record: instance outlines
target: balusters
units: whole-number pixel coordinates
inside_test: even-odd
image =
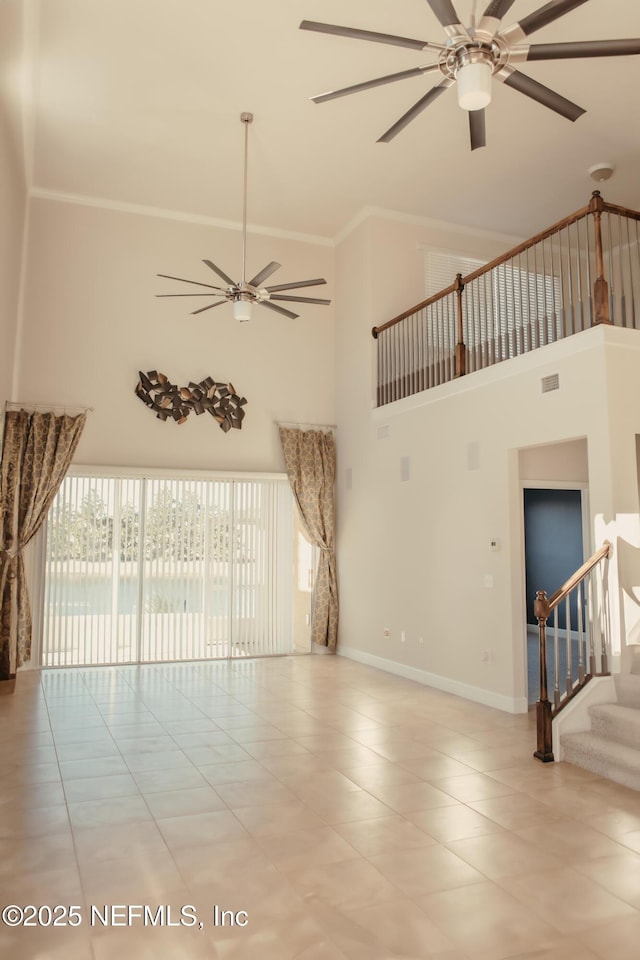
[[[574,322],[573,293],[572,251],[571,242],[571,225],[567,225],[567,283],[565,291],[563,295],[564,315],[564,336],[568,336],[576,332]]]
[[[606,228],[607,240],[606,247],[608,251],[609,289],[609,295],[608,299],[609,309],[609,315],[612,323],[615,323],[616,309],[615,296],[618,288],[617,279],[619,260],[617,260],[614,268],[613,253],[613,215],[607,212],[603,215],[604,225]],[[622,313],[620,325],[625,326],[625,320],[624,315]]]
[[[392,349],[392,399],[395,400],[399,399],[398,382],[398,351],[399,329],[399,325],[397,325],[393,328]]]
[[[633,324],[636,330],[640,324],[640,310],[636,310],[636,303],[640,303],[640,224],[636,219],[634,222],[634,229],[635,237],[631,237],[631,221],[627,219],[627,224],[629,227],[629,259],[630,263],[629,270],[631,274],[631,295],[633,303]],[[631,252],[632,246],[635,246],[635,256],[631,257]]]
[[[583,628],[584,613],[583,604],[583,587],[581,581],[577,587],[577,616],[578,622],[577,626],[578,640],[578,680],[581,685],[584,681],[585,671],[586,639]]]
[[[429,308],[430,324],[430,341],[431,360],[430,365],[431,387],[438,386],[438,376],[437,371],[438,355],[437,332],[437,305],[435,304]]]
[[[595,647],[595,632],[594,609],[594,591],[593,587],[594,579],[594,572],[592,571],[585,582],[586,590],[588,647],[589,653],[589,672],[592,676],[597,674],[597,669]]]
[[[577,299],[578,303],[577,320],[577,333],[585,329],[586,317],[586,310],[584,298],[583,273],[583,253],[580,243],[580,226],[582,221],[577,221],[576,226],[577,252],[576,256],[577,278]]]
[[[493,317],[492,332],[492,341],[494,345],[493,355],[492,359],[493,363],[499,362],[503,359],[502,348],[501,323],[501,317],[504,309],[506,316],[508,309],[506,302],[506,279],[505,275],[506,263],[495,270],[495,281],[493,291],[491,312]]]
[[[609,602],[608,592],[603,567],[599,567],[599,570],[600,608],[601,640],[601,669],[602,673],[608,673],[609,651],[609,624],[610,622],[608,606]]]
[[[559,708],[561,700],[560,687],[560,655],[558,631],[558,615],[557,608],[553,609],[553,631],[554,653],[554,706],[556,710]]]
[[[410,337],[411,331],[411,318],[407,318],[405,322],[406,326],[406,333],[402,340],[402,367],[401,394],[403,398],[409,395],[410,390],[409,385],[410,357],[411,357],[411,341]]]
[[[571,623],[571,593],[565,598],[565,624],[566,646],[566,666],[567,670],[566,679],[566,692],[569,697],[573,691],[572,646]]]
[[[630,222],[629,218],[624,218],[624,224],[625,238],[621,245],[624,252],[623,277],[623,298],[624,306],[623,310],[626,320],[626,325],[632,328],[636,329],[633,283],[633,270],[631,254],[631,245]],[[621,233],[622,231],[622,221],[621,223]]]
[[[514,357],[520,354],[518,342],[521,319],[521,304],[519,300],[516,296],[516,274],[520,270],[516,271],[515,262],[511,261],[511,292],[513,308],[513,321],[511,325],[511,334],[509,356]]]
[[[479,293],[478,280],[475,279],[465,286],[465,302],[468,312],[468,326],[466,340],[470,357],[470,370],[474,372],[480,369],[480,363],[478,351],[479,331]]]

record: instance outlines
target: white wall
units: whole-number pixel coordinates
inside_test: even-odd
[[[18,318],[21,262],[27,197],[22,142],[22,121],[20,105],[20,87],[23,25],[22,20],[22,4],[16,0],[4,0],[0,5],[0,312],[0,402],[10,398],[16,333]]]
[[[640,408],[640,380],[638,373],[637,332],[612,329],[605,358],[606,366],[609,431],[609,456],[612,464],[611,495],[595,524],[601,528],[601,536],[607,538],[613,543],[615,552],[612,564],[615,576],[611,584],[615,629],[613,655],[617,654],[616,644],[619,636],[621,640],[619,653],[622,672],[630,669],[634,650],[640,642],[640,527],[637,449],[638,421],[637,412]]]
[[[617,505],[637,497],[635,434],[640,430],[640,395],[630,369],[640,360],[640,344],[634,331],[598,329],[375,411],[365,410],[362,397],[372,397],[371,360],[346,363],[343,355],[362,357],[371,327],[421,299],[421,291],[407,284],[402,264],[419,241],[473,252],[472,245],[487,259],[499,252],[489,238],[448,236],[445,231],[373,219],[349,237],[338,250],[338,369],[339,521],[338,542],[341,597],[340,645],[342,652],[508,709],[526,709],[525,670],[524,559],[519,449],[586,437],[589,451],[590,506],[595,540],[613,532],[610,523]],[[542,394],[540,378],[558,372],[560,390]],[[633,450],[633,469],[622,483],[617,474],[618,466]],[[400,458],[409,457],[410,481],[400,481]],[[620,422],[611,426],[608,403],[617,405]],[[362,270],[371,269],[362,302]],[[490,540],[499,539],[500,551],[490,552]],[[620,363],[629,363],[623,380]],[[360,266],[348,280],[352,265]]]
[[[582,437],[571,441],[526,448],[519,451],[520,478],[523,484],[551,481],[580,484],[588,483],[588,452],[586,440]]]
[[[197,298],[156,299],[156,294],[197,289],[156,277],[159,272],[216,284],[216,278],[200,260],[210,258],[234,278],[241,270],[241,233],[237,230],[36,197],[31,200],[29,248],[18,399],[93,406],[74,461],[84,464],[228,470],[278,471],[284,469],[274,420],[334,423],[334,307],[299,305],[300,319],[288,319],[256,305],[250,322],[234,322],[231,305],[226,304],[194,317],[190,312],[208,301]],[[182,425],[160,421],[134,394],[139,371],[159,370],[180,386],[210,375],[219,381],[230,382],[248,400],[243,428],[224,434],[210,416],[192,416]],[[249,234],[247,266],[249,277],[273,259],[284,265],[271,279],[275,283],[325,276],[328,286],[309,288],[308,295],[335,298],[333,271],[334,249],[330,246]]]

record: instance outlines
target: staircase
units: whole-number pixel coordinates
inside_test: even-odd
[[[562,734],[561,741],[565,760],[630,788],[640,791],[640,673],[618,674],[614,677],[617,699],[616,703],[594,705],[589,708],[592,729],[586,732]]]

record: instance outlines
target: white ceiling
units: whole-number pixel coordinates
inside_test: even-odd
[[[315,94],[432,61],[431,54],[298,30],[302,18],[442,42],[443,31],[425,0],[60,0],[25,0],[30,22],[27,50],[33,67],[33,188],[238,222],[242,214],[243,110],[256,116],[249,132],[249,223],[332,239],[365,207],[373,206],[527,237],[586,204],[593,187],[586,168],[604,159],[617,165],[615,177],[601,188],[607,200],[640,209],[640,112],[638,106],[640,56],[523,64],[521,70],[585,107],[588,112],[574,124],[497,82],[487,116],[488,147],[470,153],[467,116],[459,108],[452,88],[387,145],[375,140],[437,81],[430,76],[414,78],[318,105],[308,99]],[[640,4],[635,0],[591,0],[531,37],[531,43],[640,36]],[[504,21],[510,23],[542,6],[545,0],[517,0]],[[481,13],[488,0],[454,0],[459,15],[468,24],[474,7]]]

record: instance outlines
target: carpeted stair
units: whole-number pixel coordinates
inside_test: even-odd
[[[640,674],[618,674],[615,679],[617,703],[594,705],[589,708],[592,729],[586,732],[563,734],[561,740],[565,760],[621,784],[640,791]]]

